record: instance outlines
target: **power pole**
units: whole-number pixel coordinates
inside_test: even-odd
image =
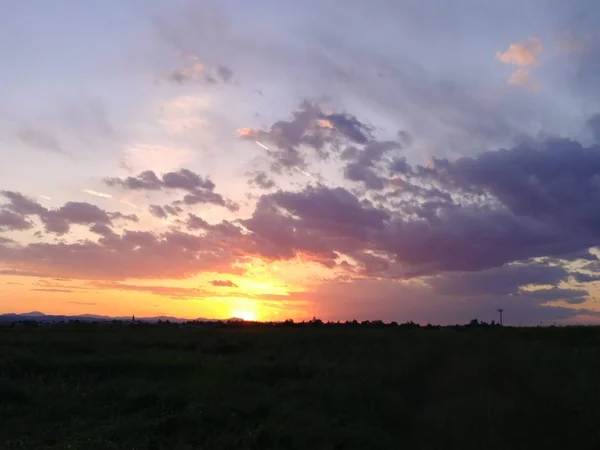
[[[497,311],[499,312],[500,322],[501,327],[503,324],[503,309],[499,309]]]

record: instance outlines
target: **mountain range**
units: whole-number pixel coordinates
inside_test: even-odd
[[[73,315],[48,315],[38,311],[33,311],[26,313],[12,313],[0,314],[0,323],[6,323],[22,321],[51,322],[57,322],[74,320],[87,321],[110,321],[114,320],[131,321],[133,317],[115,317],[91,314]],[[185,319],[167,316],[152,317],[136,318],[136,321],[150,322],[151,323],[160,321],[158,320],[180,323],[193,320],[198,321],[212,321],[217,319],[195,318],[197,319]],[[240,319],[228,319],[231,320],[242,320]]]

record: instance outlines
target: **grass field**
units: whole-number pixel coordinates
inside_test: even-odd
[[[392,328],[314,327],[169,328],[165,327],[68,325],[38,328],[0,326],[0,449],[287,449],[600,449],[600,328],[473,329],[465,331]]]

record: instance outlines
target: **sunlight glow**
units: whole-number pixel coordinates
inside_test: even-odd
[[[256,321],[256,316],[255,312],[250,310],[236,309],[237,310],[232,310],[231,313],[232,318],[237,318],[242,319],[245,321]]]

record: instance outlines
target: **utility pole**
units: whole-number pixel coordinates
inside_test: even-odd
[[[497,311],[499,312],[500,322],[501,327],[503,324],[503,309],[499,309]]]

